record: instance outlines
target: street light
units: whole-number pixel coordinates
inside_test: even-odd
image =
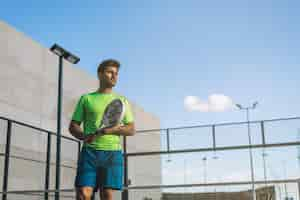
[[[60,179],[60,164],[61,144],[61,123],[62,95],[62,88],[63,68],[62,70],[63,64],[63,59],[67,59],[70,63],[75,64],[79,62],[80,58],[74,55],[66,50],[60,46],[56,44],[54,44],[50,49],[50,51],[59,56],[59,61],[58,82],[58,93],[57,114],[57,138],[56,143],[57,147],[56,156],[56,178],[55,191],[56,189],[55,196],[55,200],[59,200]]]
[[[80,60],[80,58],[74,55],[60,46],[56,44],[54,44],[50,49],[51,51],[60,57],[62,57],[67,60],[71,63],[73,64],[77,64]]]
[[[253,200],[256,200],[256,196],[254,180],[254,171],[253,160],[252,149],[251,134],[250,129],[249,112],[250,110],[254,110],[257,107],[258,103],[256,100],[251,106],[245,107],[240,104],[236,104],[237,107],[241,110],[246,110],[247,125],[248,129],[248,136],[249,146],[250,163],[251,173],[252,191]]]

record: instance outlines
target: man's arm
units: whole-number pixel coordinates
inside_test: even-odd
[[[84,134],[81,127],[80,126],[81,123],[76,121],[72,120],[69,125],[69,131],[71,134],[71,135],[80,140],[84,140],[85,139]]]
[[[126,136],[133,136],[135,133],[135,127],[134,122],[130,122],[132,123],[129,123],[125,125],[118,125],[110,128],[106,128],[103,130],[103,134],[112,134],[112,133],[117,135]]]

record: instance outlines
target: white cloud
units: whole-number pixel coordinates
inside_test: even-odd
[[[208,97],[208,101],[206,102],[202,100],[195,96],[186,96],[184,100],[184,106],[186,110],[192,112],[190,111],[210,112],[222,112],[233,108],[234,106],[233,100],[229,97],[222,94],[213,94]]]

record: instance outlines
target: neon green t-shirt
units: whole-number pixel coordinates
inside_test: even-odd
[[[99,128],[106,106],[113,100],[117,98],[122,100],[125,106],[125,112],[124,117],[120,123],[127,124],[133,122],[134,120],[130,105],[126,98],[115,93],[108,93],[110,94],[95,92],[93,92],[88,94],[82,95],[76,107],[72,117],[72,120],[79,122],[83,122],[83,131],[85,135],[93,134]],[[88,146],[94,149],[99,150],[110,150],[114,151],[123,149],[120,143],[120,136],[111,134],[105,134],[105,135],[97,137],[93,142],[89,144],[85,143],[84,146]]]

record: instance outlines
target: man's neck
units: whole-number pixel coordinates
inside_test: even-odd
[[[112,88],[102,88],[100,87],[97,91],[97,92],[102,93],[108,93],[106,94],[111,93],[112,93]]]

